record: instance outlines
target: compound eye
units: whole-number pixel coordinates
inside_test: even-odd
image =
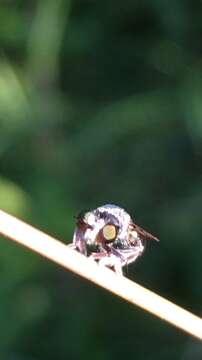
[[[108,224],[104,226],[102,231],[104,239],[106,240],[104,241],[110,242],[114,241],[117,235],[117,227],[115,225],[111,224]]]

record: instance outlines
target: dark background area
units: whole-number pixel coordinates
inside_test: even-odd
[[[128,277],[199,315],[202,310],[202,221],[201,217],[202,191],[202,1],[140,1],[44,0],[38,1],[12,0],[0,2],[0,207],[67,243],[71,241],[74,228],[74,217],[81,209],[93,208],[106,203],[114,203],[127,209],[137,223],[161,239],[160,243],[150,243],[143,257],[126,270]],[[161,359],[202,360],[202,346],[196,340],[149,314],[124,302],[101,289],[1,237],[0,246],[0,360],[90,359],[103,360],[120,359],[155,360]]]

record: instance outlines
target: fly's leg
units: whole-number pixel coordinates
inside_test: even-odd
[[[122,268],[122,264],[120,258],[112,254],[109,256],[104,258],[99,261],[99,265],[107,267],[113,269],[116,274],[122,276],[123,274]]]
[[[114,270],[118,275],[123,275],[121,259],[115,255],[107,253],[108,252],[101,252],[97,253],[92,253],[89,258],[93,258],[94,260],[98,261],[99,265],[102,266],[107,267]]]
[[[96,261],[100,261],[101,259],[108,256],[108,253],[104,251],[100,252],[92,252],[89,257],[90,258],[91,258]]]
[[[77,250],[78,251],[84,255],[87,256],[87,251],[86,244],[85,240],[83,236],[83,232],[82,232],[78,229],[76,229],[75,233],[74,231],[73,241],[72,243],[67,245],[67,246],[73,250]]]
[[[126,249],[122,249],[120,250],[116,249],[112,249],[112,251],[115,256],[119,257],[122,265],[122,267],[136,261],[135,260],[142,255],[144,248],[145,247],[141,244],[139,244],[139,246],[134,247],[130,247]]]
[[[134,253],[129,255],[129,254],[127,255],[125,261],[126,261],[125,264],[127,265],[133,262],[135,262],[135,260],[143,253],[138,251]]]

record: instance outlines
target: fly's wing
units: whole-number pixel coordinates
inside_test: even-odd
[[[159,239],[148,232],[133,222],[132,222],[130,226],[131,226],[131,230],[136,232],[138,237],[142,240],[152,240],[159,241]]]

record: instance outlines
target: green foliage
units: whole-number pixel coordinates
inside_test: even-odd
[[[44,230],[67,243],[71,241],[74,225],[74,216],[82,209],[108,203],[114,203],[124,207],[135,216],[136,221],[161,239],[160,244],[149,244],[145,255],[135,264],[129,267],[127,276],[197,313],[201,313],[201,259],[202,255],[201,226],[202,180],[201,173],[202,147],[202,120],[201,5],[183,1],[123,1],[39,0],[35,2],[18,0],[0,3],[0,34],[1,48],[0,71],[0,207]],[[110,359],[135,358],[139,360],[160,359],[202,359],[202,347],[178,331],[138,309],[134,309],[107,293],[62,270],[24,249],[1,238],[0,247],[0,321],[1,325],[0,358],[4,360],[77,359]]]

